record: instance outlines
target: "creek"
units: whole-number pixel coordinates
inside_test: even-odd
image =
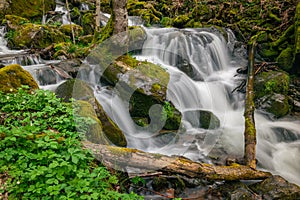
[[[239,85],[239,81],[246,78],[236,73],[237,69],[247,65],[247,57],[245,48],[234,48],[238,42],[230,30],[220,31],[213,28],[207,29],[188,29],[160,28],[144,28],[147,36],[142,48],[133,56],[140,60],[146,60],[157,64],[170,74],[170,80],[167,86],[167,97],[183,115],[180,129],[163,136],[157,135],[157,131],[137,126],[133,121],[129,113],[128,102],[124,102],[111,87],[96,81],[99,75],[91,64],[86,61],[84,65],[90,65],[91,70],[89,74],[80,77],[85,81],[91,84],[95,89],[95,96],[104,108],[108,115],[112,118],[125,134],[130,148],[135,148],[149,152],[184,156],[196,161],[211,163],[214,156],[219,154],[223,157],[232,156],[241,157],[243,153],[244,111],[244,94],[239,92],[231,92]],[[300,122],[289,118],[274,119],[267,113],[256,109],[255,117],[257,132],[257,152],[258,168],[270,171],[274,174],[278,174],[290,181],[300,185]],[[23,51],[8,50],[4,38],[5,30],[1,26],[0,33],[0,49],[1,63],[5,65],[13,63],[21,64],[23,68],[30,72],[42,88],[52,90],[64,80],[50,65],[58,61],[44,61],[37,55],[28,54]],[[200,128],[197,119],[201,110],[211,111],[220,121],[220,128],[206,129]]]

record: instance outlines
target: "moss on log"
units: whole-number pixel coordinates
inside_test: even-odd
[[[270,172],[266,172],[255,170],[250,167],[236,164],[229,166],[215,166],[210,164],[202,163],[195,162],[183,157],[167,156],[159,154],[149,153],[134,149],[111,146],[96,144],[85,141],[83,142],[84,148],[91,150],[94,154],[97,159],[102,162],[105,166],[119,170],[123,170],[128,167],[150,171],[154,171],[161,172],[164,174],[178,174],[193,178],[198,178],[210,180],[247,180],[264,179],[271,176]]]

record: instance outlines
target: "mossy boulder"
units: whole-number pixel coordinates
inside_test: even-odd
[[[0,91],[5,92],[3,93],[16,92],[22,85],[26,85],[28,86],[32,89],[39,89],[38,85],[30,73],[23,69],[20,65],[16,64],[11,64],[13,65],[9,65],[2,68],[0,68]]]
[[[4,0],[0,3],[3,3],[4,5],[0,10],[0,18],[1,18],[5,15],[12,14],[30,19],[38,20],[42,21],[42,16],[49,11],[54,11],[55,7],[55,0],[9,0]]]
[[[276,118],[284,116],[289,113],[290,107],[287,95],[289,88],[289,77],[287,73],[278,71],[272,71],[268,72],[263,72],[257,75],[255,78],[254,88],[255,92],[255,101],[256,107],[267,111],[268,112],[273,114]]]
[[[94,97],[93,91],[89,85],[83,81],[82,81],[78,79],[70,79],[59,85],[55,91],[57,97],[62,98],[65,102],[69,102],[71,98],[78,100],[87,100]],[[76,90],[73,89],[76,88]]]
[[[292,69],[293,65],[293,59],[294,53],[294,49],[290,47],[287,47],[287,48],[283,50],[277,58],[276,61],[277,61],[280,68],[286,71],[290,71]]]
[[[61,32],[70,37],[72,37],[72,28],[73,30],[75,39],[76,38],[77,38],[83,34],[83,28],[81,26],[74,24],[64,24],[60,26],[59,29]]]
[[[286,95],[288,93],[289,85],[289,75],[286,73],[282,71],[271,71],[267,72],[263,72],[257,75],[256,74],[254,86],[255,92],[255,97],[256,99],[269,95],[276,93],[282,94]]]
[[[220,121],[217,116],[212,113],[211,111],[201,110],[190,110],[192,111],[188,111],[184,112],[184,119],[192,123],[190,124],[193,125],[195,127],[206,129],[216,129],[220,127]]]
[[[110,143],[106,137],[103,132],[102,122],[98,119],[94,109],[92,105],[88,102],[79,100],[80,101],[76,101],[76,105],[75,120],[76,122],[76,118],[79,119],[79,117],[89,118],[90,119],[90,123],[86,124],[82,124],[79,122],[75,125],[77,125],[77,129],[78,131],[86,134],[86,139],[94,143],[107,145]]]
[[[277,175],[275,175],[260,182],[249,186],[253,192],[254,191],[257,194],[262,195],[262,199],[281,199],[290,200],[299,199],[300,195],[300,187],[295,184],[290,183],[283,178]]]
[[[101,121],[101,130],[105,136],[107,142],[111,143],[115,145],[124,147],[128,145],[125,137],[123,133],[120,129],[112,120],[106,113],[100,103],[95,99],[93,91],[89,85],[83,81],[76,79],[70,79],[63,83],[57,88],[55,92],[57,96],[63,99],[68,102],[71,98],[82,101],[87,101],[92,107],[97,119]],[[98,130],[100,128],[93,127]],[[97,142],[100,139],[96,139]],[[94,133],[90,135],[95,135]],[[82,112],[84,111],[79,111]]]
[[[19,48],[23,49],[34,48],[38,49],[45,48],[55,43],[66,41],[68,37],[56,28],[54,27],[29,23],[25,23],[17,26],[17,23],[13,23],[15,25],[11,27],[10,31],[13,31],[13,35],[12,33],[8,39],[8,43],[11,48]],[[6,20],[7,24],[12,24],[12,22],[8,19],[11,19],[11,17],[7,17]]]
[[[100,120],[102,124],[103,128],[103,131],[106,136],[111,143],[118,146],[125,147],[127,146],[127,142],[125,136],[119,127],[114,122],[106,113],[100,103],[94,98],[95,99],[90,99],[89,102],[91,102],[93,106],[97,116]]]
[[[133,118],[147,118],[151,121],[149,114],[150,109],[154,104],[159,104],[163,109],[155,113],[155,118],[166,119],[164,129],[172,130],[176,130],[179,128],[181,120],[181,113],[176,109],[172,103],[167,100],[166,96],[167,86],[170,78],[168,72],[155,64],[144,61],[139,61],[129,56],[121,56],[112,64],[106,68],[103,74],[103,78],[109,83],[114,86],[118,85],[121,98],[125,99],[130,104],[129,112]]]
[[[29,23],[31,22],[27,19],[19,16],[13,15],[6,15],[4,21],[7,25],[9,29],[15,30],[21,25],[28,23]]]

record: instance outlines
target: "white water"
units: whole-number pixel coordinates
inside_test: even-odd
[[[231,93],[238,84],[236,74],[237,67],[244,67],[247,61],[241,57],[231,57],[236,53],[232,53],[232,33],[228,33],[228,43],[218,32],[207,29],[187,29],[183,30],[173,29],[147,29],[147,39],[144,44],[141,55],[136,55],[137,59],[150,61],[160,65],[170,73],[167,96],[183,114],[182,124],[184,128],[173,134],[177,136],[165,139],[163,144],[161,138],[156,137],[156,133],[142,129],[133,123],[128,110],[128,104],[119,98],[116,94],[105,86],[95,92],[97,98],[107,112],[121,128],[125,132],[128,142],[128,146],[133,148],[170,155],[181,155],[196,160],[210,162],[207,156],[214,147],[220,146],[226,152],[224,156],[232,155],[243,156],[244,108],[244,95],[238,92]],[[255,114],[257,133],[257,156],[258,164],[261,168],[283,176],[290,181],[300,184],[300,121],[273,121],[258,110]],[[210,110],[221,120],[221,127],[215,130],[206,130],[193,126],[191,120],[186,118],[185,111],[192,110]]]
[[[68,19],[68,12],[64,5],[61,5],[57,3],[56,5],[55,12],[62,13],[62,24],[70,24],[73,23],[69,21],[71,20]]]

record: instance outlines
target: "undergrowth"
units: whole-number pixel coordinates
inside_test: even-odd
[[[142,199],[135,194],[119,193],[114,189],[118,186],[118,180],[115,176],[111,175],[105,167],[97,165],[94,161],[94,157],[89,151],[83,150],[80,142],[82,133],[79,133],[75,127],[79,124],[84,125],[90,123],[95,123],[90,119],[77,117],[74,121],[74,104],[68,103],[64,103],[51,92],[42,90],[30,91],[25,87],[21,87],[17,93],[4,94],[0,92],[0,174],[7,174],[7,179],[5,184],[0,185],[0,194],[9,193],[9,199],[107,199]]]

